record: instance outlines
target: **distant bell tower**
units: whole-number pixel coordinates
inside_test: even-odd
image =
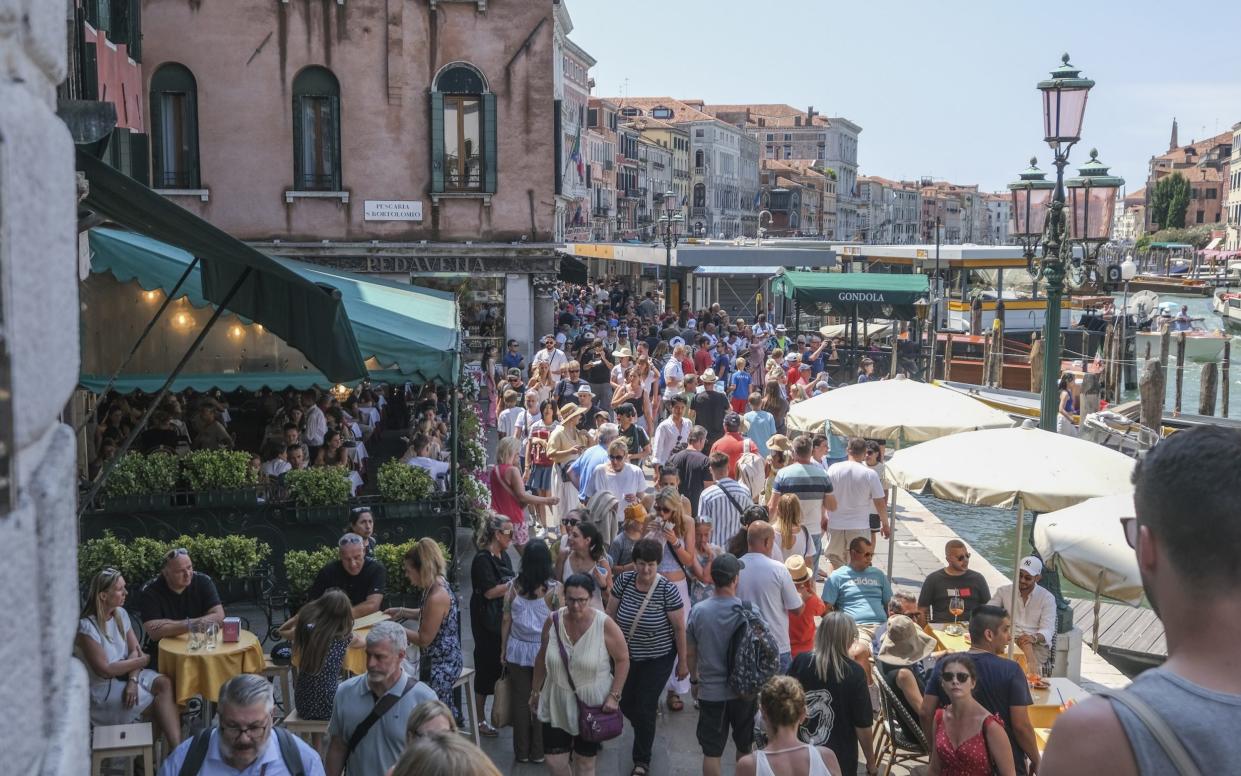
[[[1178,128],[1175,116],[1172,125],[1169,149],[1169,153],[1178,147]]]

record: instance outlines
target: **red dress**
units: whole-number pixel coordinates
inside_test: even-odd
[[[941,763],[941,776],[989,776],[992,772],[985,735],[987,724],[998,724],[1003,730],[1003,721],[998,715],[992,714],[985,718],[982,728],[976,735],[961,743],[959,747],[953,747],[943,721],[944,709],[939,707],[935,714],[935,748]]]

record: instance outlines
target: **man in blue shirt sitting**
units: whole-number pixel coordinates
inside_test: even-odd
[[[887,606],[893,595],[891,583],[884,573],[872,565],[874,554],[873,544],[864,537],[856,537],[850,543],[848,564],[835,569],[824,584],[822,598],[829,611],[839,609],[850,615],[858,626],[858,640],[851,646],[849,654],[865,671],[870,682],[870,644],[876,629],[887,620]]]

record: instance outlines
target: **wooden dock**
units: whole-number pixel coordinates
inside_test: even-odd
[[[1152,609],[1138,608],[1122,604],[1102,602],[1100,606],[1099,629],[1099,652],[1111,652],[1141,662],[1156,664],[1163,662],[1167,656],[1167,647],[1163,625]],[[1074,625],[1081,629],[1085,643],[1092,643],[1094,631],[1094,600],[1070,598],[1070,603],[1074,612]]]

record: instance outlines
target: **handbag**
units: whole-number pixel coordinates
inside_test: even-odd
[[[619,737],[623,729],[623,718],[619,709],[608,711],[601,706],[595,706],[584,703],[577,694],[576,685],[571,674],[569,658],[559,631],[559,610],[552,615],[552,622],[560,655],[571,688],[574,694],[578,712],[578,737],[587,742],[600,743]]]
[[[511,708],[510,704],[512,692],[511,682],[508,670],[505,668],[494,686],[494,698],[491,713],[491,725],[497,729],[509,726],[511,722]]]

